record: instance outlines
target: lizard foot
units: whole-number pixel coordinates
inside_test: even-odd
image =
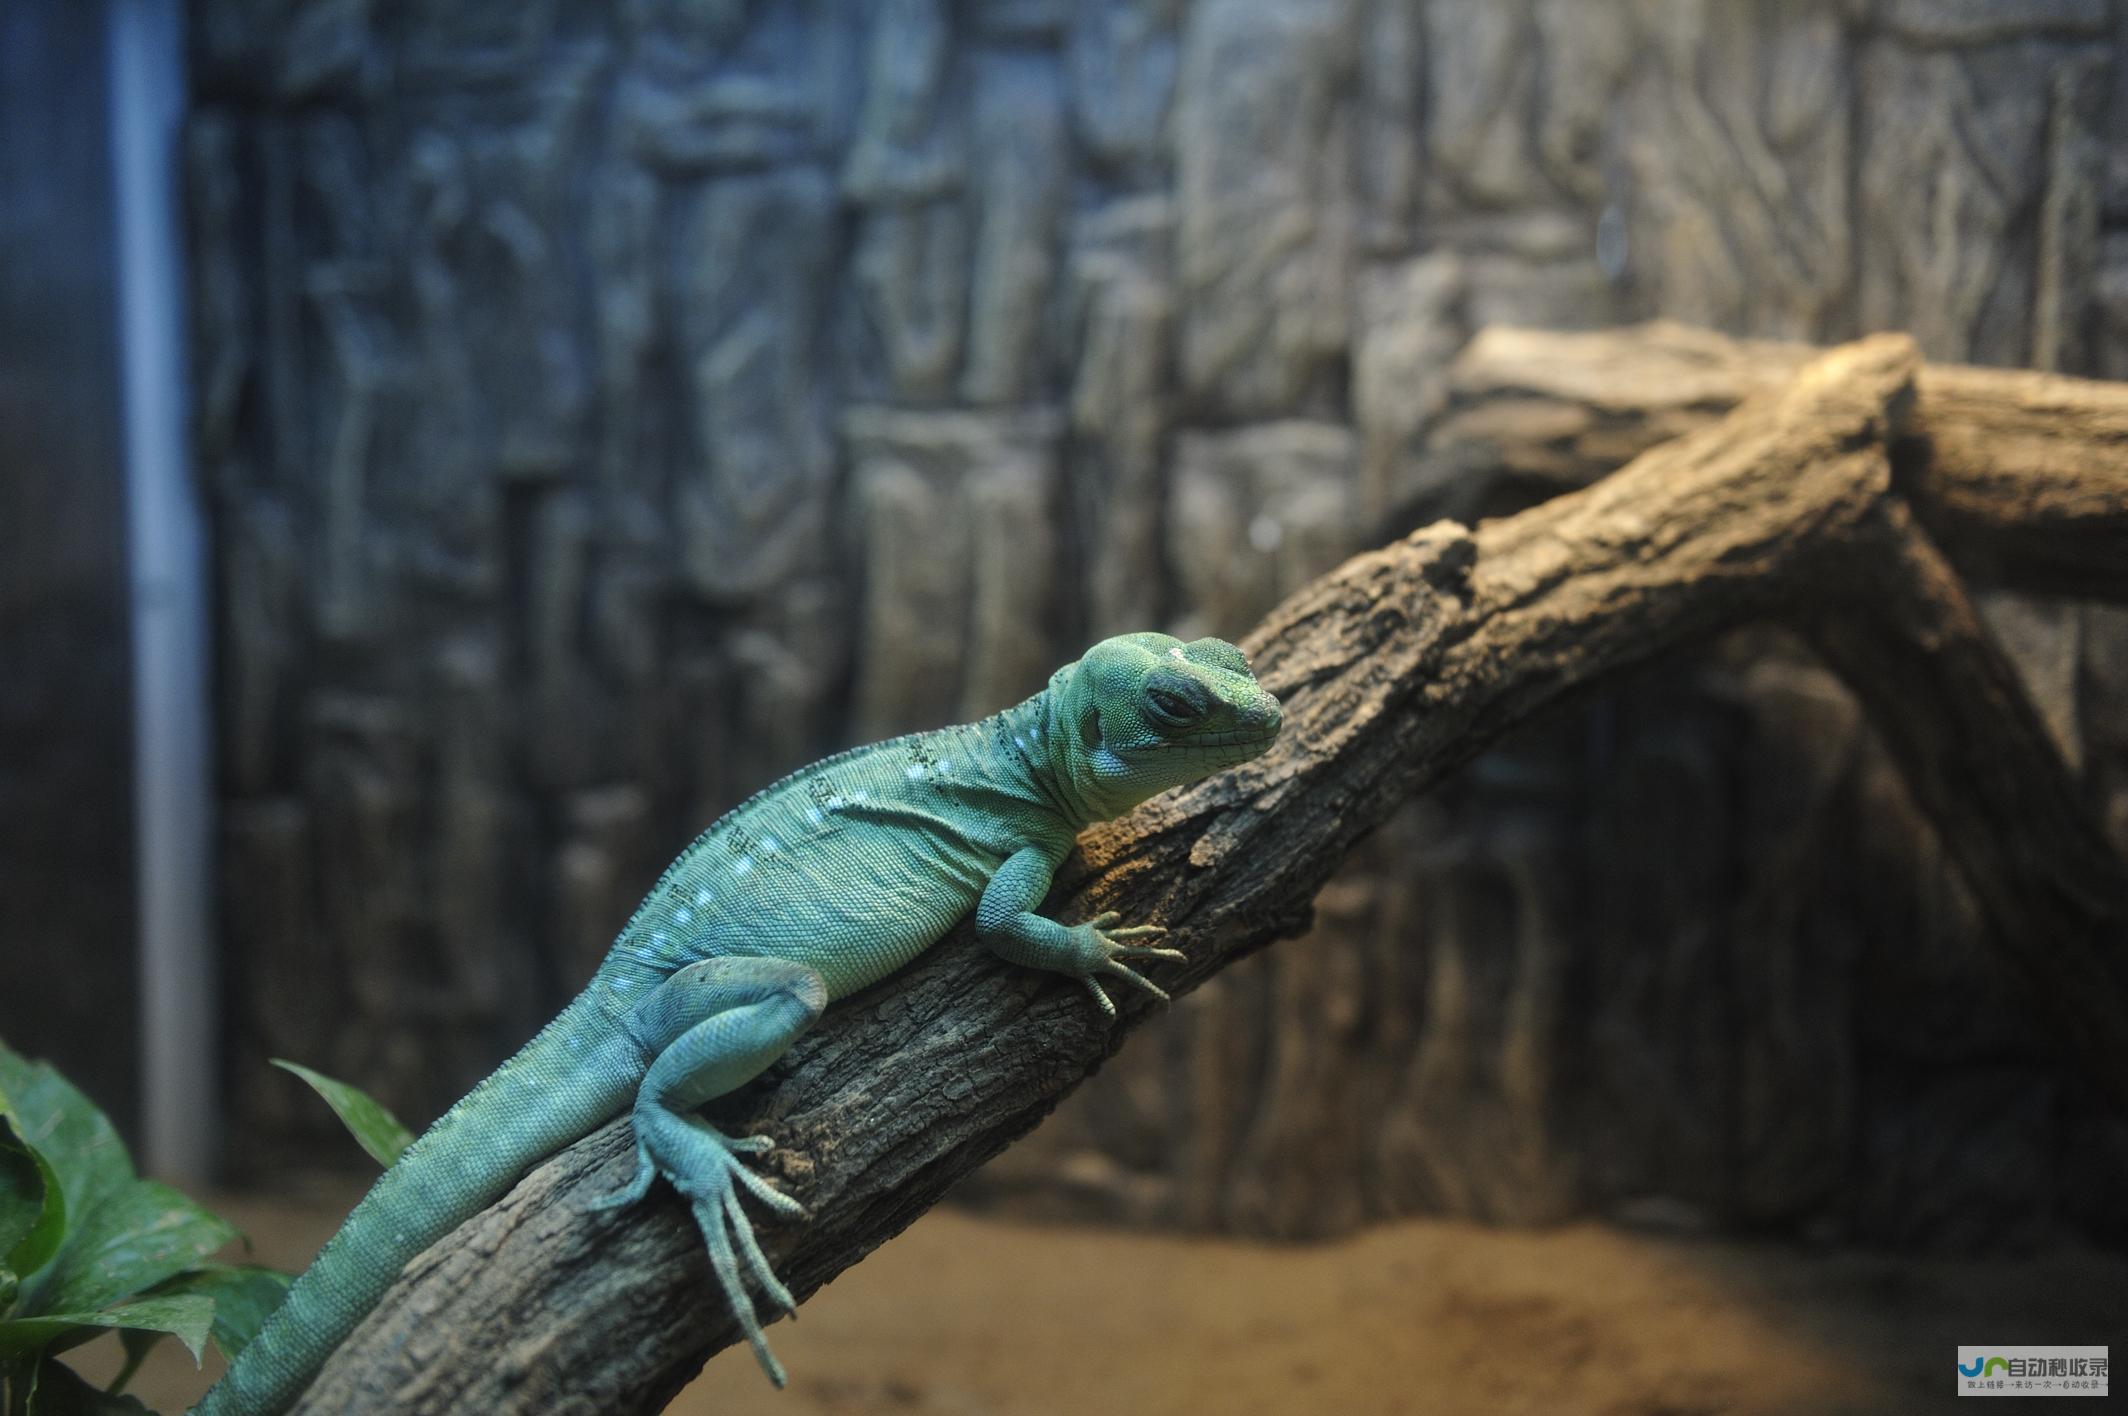
[[[778,1388],[786,1386],[787,1375],[765,1340],[753,1301],[746,1290],[747,1275],[772,1306],[796,1317],[795,1298],[774,1274],[738,1196],[742,1186],[779,1215],[806,1219],[807,1209],[741,1163],[740,1154],[758,1154],[772,1148],[772,1140],[758,1136],[728,1138],[701,1118],[657,1107],[638,1107],[634,1119],[638,1143],[638,1172],[627,1188],[594,1204],[595,1209],[616,1208],[644,1195],[657,1175],[663,1175],[688,1201],[705,1242],[716,1278],[762,1369]]]
[[[636,1148],[636,1167],[629,1183],[610,1194],[585,1204],[586,1212],[598,1213],[623,1209],[639,1201],[647,1195],[659,1172],[646,1145],[640,1140],[640,1133]],[[772,1138],[759,1135],[722,1139],[730,1151],[743,1154],[763,1154],[774,1148]],[[749,1172],[745,1172],[751,1180],[759,1181]]]
[[[1116,927],[1121,915],[1109,910],[1073,928],[1087,946],[1088,964],[1079,977],[1109,1019],[1117,1017],[1116,1007],[1098,981],[1101,976],[1119,979],[1144,990],[1164,1004],[1172,1001],[1168,993],[1133,969],[1130,964],[1157,960],[1186,961],[1186,955],[1175,949],[1133,944],[1126,941],[1163,938],[1167,931],[1159,925]]]

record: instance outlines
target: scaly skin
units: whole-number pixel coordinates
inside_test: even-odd
[[[1116,1013],[1100,982],[1108,979],[1167,997],[1133,966],[1183,956],[1155,945],[1158,927],[1119,928],[1112,914],[1067,927],[1034,913],[1081,828],[1264,752],[1280,728],[1280,709],[1229,643],[1137,633],[1103,641],[1055,674],[1043,692],[988,719],[844,752],[779,781],[719,820],[674,861],[626,925],[585,991],[528,1045],[457,1103],[383,1175],[197,1412],[209,1416],[283,1411],[412,1257],[498,1197],[534,1164],[632,1105],[639,1161],[634,1180],[600,1207],[632,1204],[661,1176],[689,1199],[721,1286],[766,1373],[780,1387],[785,1375],[764,1340],[744,1277],[780,1310],[794,1305],[759,1250],[739,1192],[793,1218],[804,1211],[738,1160],[767,1146],[762,1137],[726,1138],[693,1111],[758,1075],[832,1003],[900,969],[973,911],[980,936],[1004,959],[1079,979],[1106,1013]]]

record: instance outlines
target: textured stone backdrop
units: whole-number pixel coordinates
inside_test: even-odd
[[[2128,376],[2128,14],[2107,0],[1515,0],[806,0],[386,5],[360,0],[199,0],[191,143],[199,450],[219,533],[224,898],[237,1159],[249,1166],[320,1156],[330,1120],[262,1058],[284,1053],[371,1084],[412,1119],[433,1115],[567,996],[672,851],[747,791],[836,744],[979,713],[1025,693],[1087,637],[1128,626],[1231,633],[1350,550],[1435,514],[1481,515],[1546,492],[1542,476],[1489,474],[1456,410],[1450,363],[1482,324],[1594,326],[1661,314],[1741,333],[1824,340],[1884,326],[1913,329],[1931,357]],[[2101,1117],[1997,991],[1972,911],[1841,688],[1799,648],[1768,631],[1659,670],[1504,748],[1398,822],[1321,899],[1318,928],[1198,993],[986,1179],[988,1198],[1286,1236],[1418,1209],[1537,1221],[1585,1211],[1917,1243],[2021,1242],[2063,1228],[2127,1237],[2128,1130]],[[1993,609],[2119,836],[2128,834],[2128,614],[2004,598]]]

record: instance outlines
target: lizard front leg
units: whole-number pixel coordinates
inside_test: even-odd
[[[640,1086],[633,1113],[639,1167],[631,1183],[593,1208],[616,1208],[639,1200],[661,1174],[688,1200],[704,1238],[717,1279],[763,1370],[777,1387],[785,1386],[786,1374],[767,1344],[738,1266],[741,1256],[764,1296],[786,1312],[795,1312],[794,1300],[765,1259],[737,1193],[742,1186],[778,1213],[802,1219],[805,1209],[745,1166],[737,1157],[769,1149],[767,1137],[729,1138],[695,1113],[697,1107],[755,1078],[817,1019],[828,998],[819,974],[800,964],[773,958],[725,957],[698,962],[678,970],[640,1003],[627,1020],[630,1031],[653,1059]]]
[[[1157,938],[1166,933],[1161,926],[1114,927],[1121,916],[1109,911],[1076,925],[1065,926],[1034,912],[1048,891],[1060,855],[1029,845],[1009,857],[988,882],[975,911],[976,931],[992,951],[1012,962],[1078,978],[1110,1018],[1116,1017],[1116,1008],[1097,980],[1105,976],[1133,984],[1166,1003],[1170,996],[1129,965],[1152,960],[1184,960],[1186,956],[1173,949],[1133,944],[1127,941]]]

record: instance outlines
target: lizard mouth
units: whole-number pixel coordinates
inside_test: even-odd
[[[1233,749],[1247,749],[1245,756],[1253,757],[1269,746],[1278,736],[1280,725],[1275,720],[1267,725],[1225,730],[1173,739],[1153,745],[1148,749],[1155,754],[1172,751],[1194,753],[1226,753]]]
[[[1231,730],[1192,739],[1189,745],[1204,747],[1252,746],[1266,746],[1276,738],[1279,732],[1279,725],[1275,722],[1267,727]]]
[[[1258,689],[1256,701],[1248,708],[1241,726],[1212,736],[1216,745],[1238,745],[1265,746],[1277,737],[1282,727],[1282,708],[1277,699],[1267,692]]]

